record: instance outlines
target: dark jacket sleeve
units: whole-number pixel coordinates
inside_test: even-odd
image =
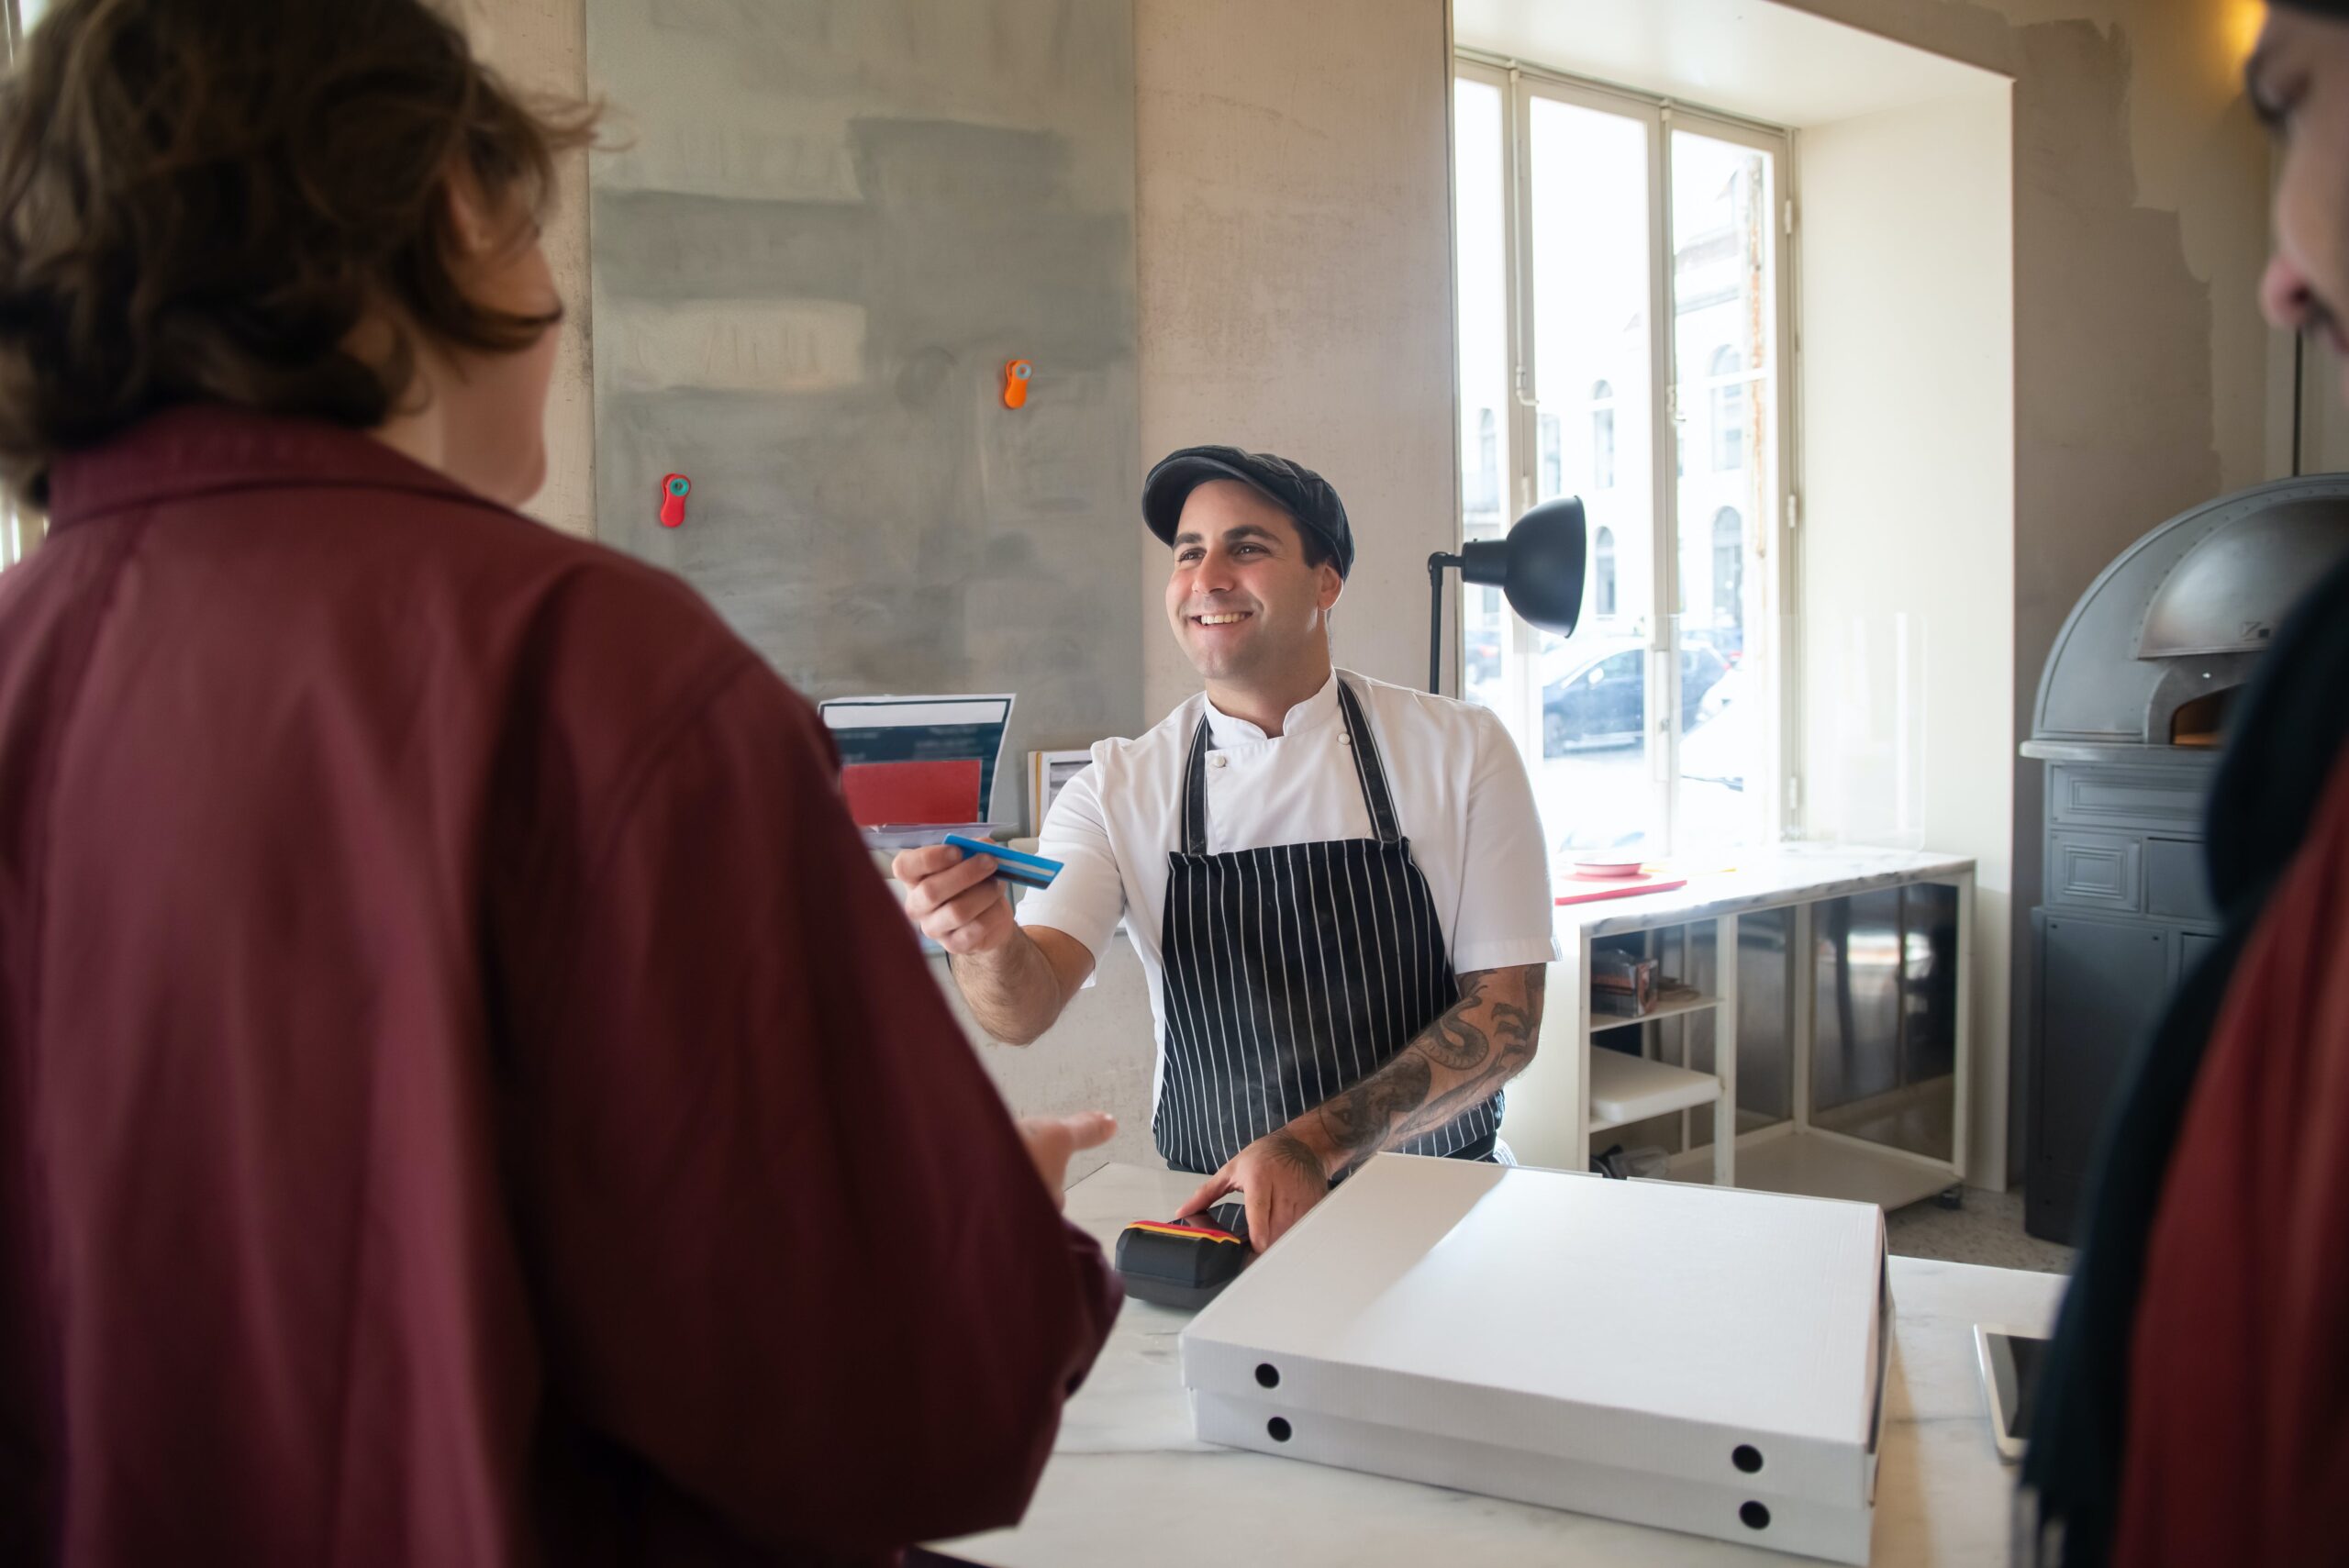
[[[1009,1523],[1020,1516],[1050,1451],[1063,1403],[1092,1364],[1119,1307],[1119,1289],[1096,1244],[1058,1215],[1008,1113],[946,1006],[907,921],[843,810],[829,741],[810,708],[763,667],[743,666],[654,749],[586,854],[577,909],[553,912],[573,933],[517,1006],[529,1036],[513,1065],[522,1193],[554,1397],[747,1535],[773,1547],[847,1557]]]

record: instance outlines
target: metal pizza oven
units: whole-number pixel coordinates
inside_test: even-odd
[[[2178,976],[2215,940],[2220,923],[2202,880],[2201,813],[2232,704],[2295,599],[2349,550],[2349,473],[2299,477],[2243,491],[2191,509],[2146,534],[2109,566],[2072,610],[2044,668],[2024,755],[2045,762],[2044,895],[2033,923],[2026,1227],[2032,1234],[2068,1243],[2102,1118],[2126,1060],[2152,1027]]]

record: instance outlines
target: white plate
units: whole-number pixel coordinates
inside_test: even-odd
[[[1642,872],[1642,862],[1639,861],[1623,862],[1588,860],[1573,862],[1573,873],[1581,877],[1619,879],[1638,876]]]

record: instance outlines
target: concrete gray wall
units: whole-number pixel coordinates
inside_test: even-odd
[[[1388,682],[1424,684],[1427,641],[1426,557],[1458,541],[1452,271],[1449,35],[1442,0],[1137,0],[1143,461],[1183,445],[1211,440],[1282,452],[1323,473],[1347,503],[1359,556],[1333,623],[1338,662]],[[1145,536],[1138,539],[1145,713],[1153,722],[1200,685],[1164,620],[1168,550]]]
[[[1012,751],[1072,745],[1133,729],[1141,715],[1141,653],[1130,627],[1139,439],[1136,429],[1133,24],[1122,0],[918,0],[882,9],[848,0],[588,0],[589,77],[622,113],[591,173],[597,537],[684,574],[797,687],[808,695],[1016,691]],[[673,470],[694,481],[683,529],[658,526],[659,483]],[[1003,406],[1003,365],[1017,357],[1035,363],[1026,408]],[[998,774],[997,819],[1024,815],[1023,766]]]

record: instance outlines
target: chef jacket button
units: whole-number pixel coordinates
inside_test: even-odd
[[[1350,745],[1352,738],[1350,733],[1341,731],[1337,739],[1341,745]]]
[[[1215,753],[1208,759],[1211,766],[1219,768],[1225,767],[1228,759],[1222,753]]]

